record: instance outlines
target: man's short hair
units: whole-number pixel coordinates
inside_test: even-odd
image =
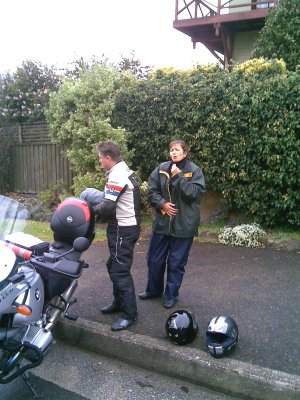
[[[98,152],[105,156],[111,157],[114,161],[120,161],[121,159],[121,153],[119,145],[111,141],[107,141],[105,142],[99,143],[97,147]]]

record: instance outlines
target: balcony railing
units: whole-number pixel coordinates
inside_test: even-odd
[[[176,0],[175,20],[190,19],[201,18],[205,18],[227,14],[231,13],[246,12],[254,10],[265,9],[269,9],[273,8],[278,4],[278,0],[269,1],[267,0],[189,0]]]

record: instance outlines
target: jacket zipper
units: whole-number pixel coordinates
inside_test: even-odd
[[[166,175],[168,182],[167,188],[168,190],[169,197],[169,201],[172,202],[172,199],[170,189],[170,183],[169,185],[170,179],[170,175],[166,172],[164,170],[160,170],[159,172],[165,175]],[[169,216],[169,234],[171,230],[172,216]]]

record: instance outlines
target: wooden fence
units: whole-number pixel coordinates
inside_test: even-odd
[[[69,162],[63,154],[64,148],[51,143],[48,132],[48,125],[44,122],[27,124],[18,124],[6,126],[0,128],[0,140],[2,143],[1,149],[5,149],[6,155],[2,151],[3,156],[0,160],[0,192],[3,193],[9,190],[13,192],[35,194],[41,191],[45,191],[53,184],[60,180],[64,182],[65,186],[69,189],[72,184],[72,173]]]
[[[62,149],[56,145],[52,144],[29,144],[27,145],[15,145],[11,146],[11,162],[12,170],[10,190],[14,192],[25,193],[30,193],[34,194],[48,189],[51,185],[59,180],[62,180],[68,188],[72,185],[72,174],[70,170],[68,161],[62,154]]]

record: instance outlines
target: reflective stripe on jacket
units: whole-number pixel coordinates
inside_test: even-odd
[[[155,212],[153,223],[153,232],[161,234],[170,235],[176,237],[191,237],[197,235],[200,221],[200,202],[201,196],[205,191],[205,182],[203,173],[200,167],[190,161],[186,162],[184,169],[173,176],[170,175],[172,161],[161,163],[151,174],[148,181],[148,201],[150,206],[154,208]],[[167,201],[174,203],[178,211],[176,217],[170,217],[166,214],[162,212],[161,207]]]

